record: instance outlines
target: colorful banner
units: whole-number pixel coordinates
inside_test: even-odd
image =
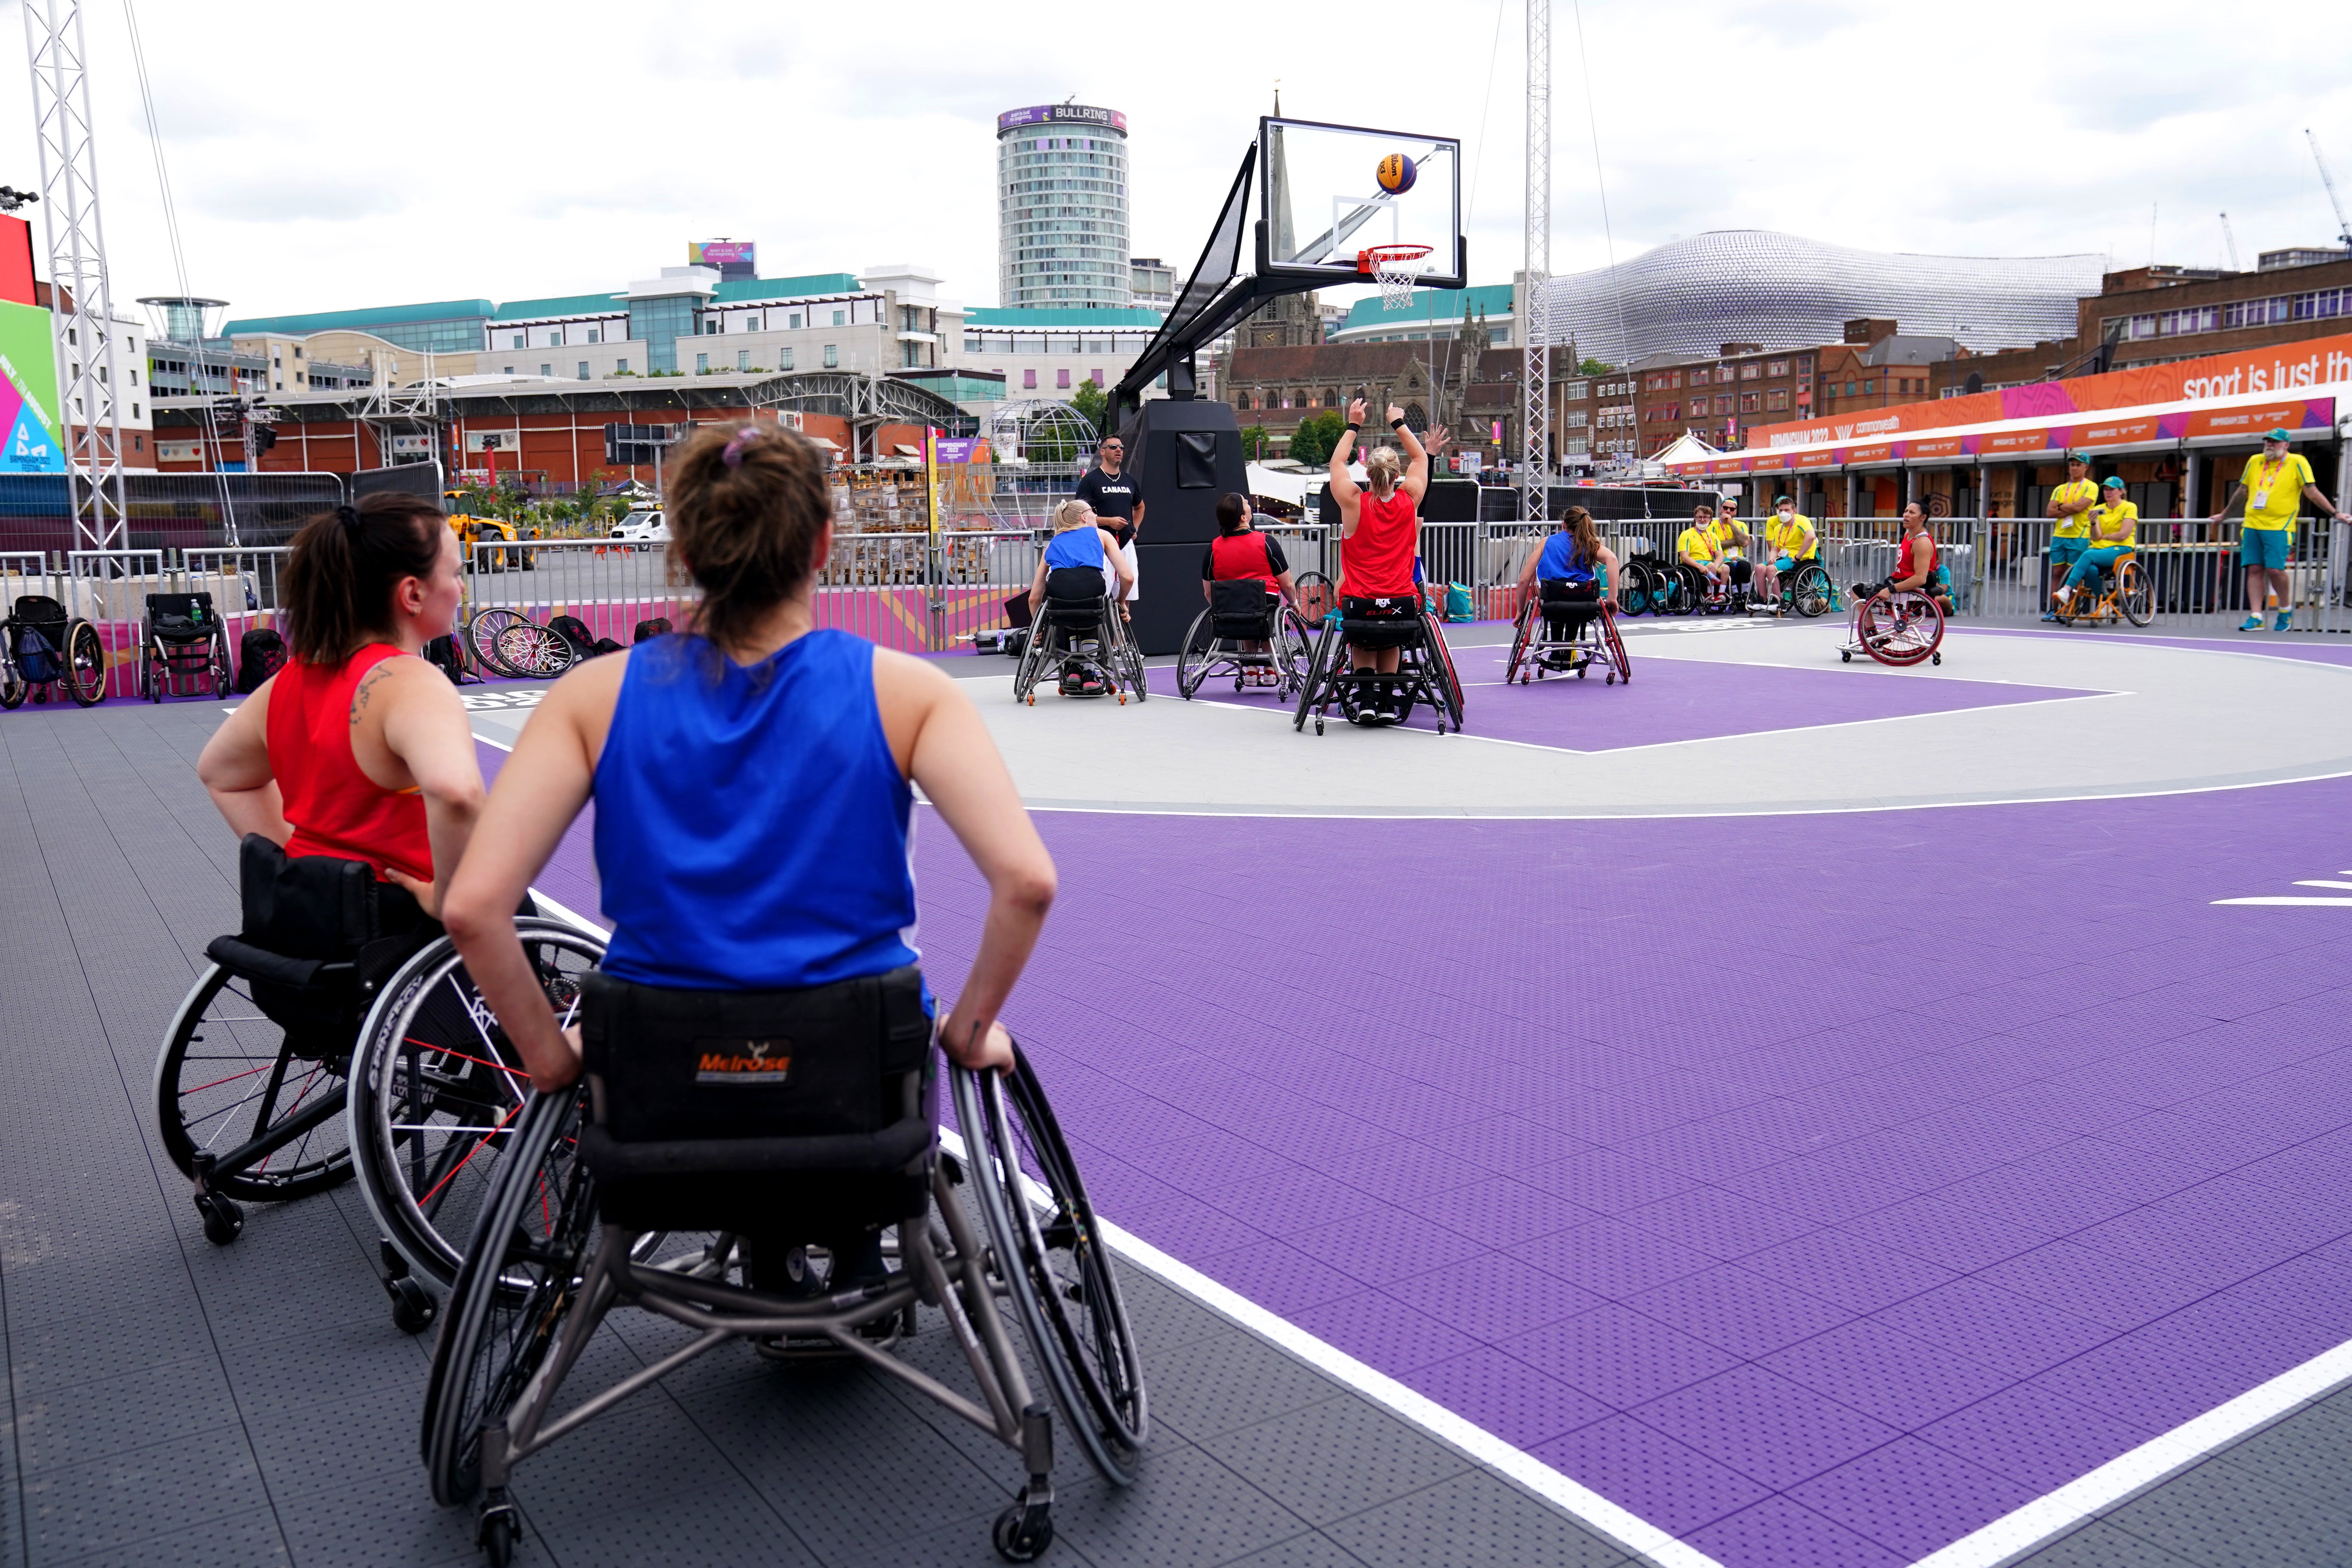
[[[0,445],[0,473],[65,472],[65,433],[56,413],[60,407],[50,310],[31,305],[0,301],[0,429],[5,429],[5,445]]]
[[[2217,436],[2242,436],[2251,439],[2275,426],[2294,431],[2331,427],[2334,421],[2334,398],[2282,401],[2274,405],[2205,412],[2191,412],[2182,433],[2189,437]]]
[[[1987,433],[1978,437],[1977,447],[1978,455],[1985,458],[2046,451],[2053,446],[2051,429],[2044,427]]]
[[[2352,334],[2332,337],[1886,408],[1847,419],[1822,419],[1750,427],[1749,437],[1771,447],[1798,446],[1975,424],[2189,401],[2211,401],[2352,380]]]
[[[1897,443],[1888,441],[1856,447],[1844,450],[1842,460],[1849,464],[1865,464],[1890,461],[1898,457]]]

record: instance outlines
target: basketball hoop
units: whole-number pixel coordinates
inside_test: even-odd
[[[1370,247],[1358,253],[1359,273],[1371,275],[1379,285],[1383,310],[1391,311],[1410,308],[1412,291],[1433,248],[1425,244],[1392,244]]]

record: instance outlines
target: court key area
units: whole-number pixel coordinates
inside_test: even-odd
[[[2344,1037],[2352,896],[2352,653],[2305,636],[2225,640],[1955,626],[1935,668],[1840,662],[1840,626],[1691,624],[1629,629],[1633,679],[1503,684],[1507,626],[1452,627],[1467,728],[1297,729],[1273,696],[1212,686],[1181,702],[1162,659],[1147,702],[1011,698],[1011,660],[946,658],[996,734],[1060,868],[1062,893],[1007,1018],[1038,1066],[1120,1258],[1155,1418],[1136,1485],[1119,1491],[1066,1463],[1050,1561],[1114,1564],[1662,1563],[1681,1565],[2332,1563],[2352,1556],[2352,1060]],[[0,1489],[0,1553],[21,1563],[474,1563],[471,1514],[433,1505],[416,1448],[429,1341],[394,1325],[370,1217],[352,1188],[247,1210],[244,1235],[216,1247],[154,1136],[155,1048],[211,938],[236,925],[236,848],[192,773],[223,703],[194,700],[1,716],[2,1054],[18,1091],[0,1103],[0,1304],[12,1403]],[[1015,1476],[994,1447],[870,1372],[775,1363],[715,1353],[608,1415],[518,1477],[524,1563],[978,1563]],[[976,944],[983,884],[941,824],[916,837],[925,964],[950,994]],[[487,773],[530,719],[534,686],[466,688]],[[584,816],[538,889],[583,921],[600,916]],[[616,1316],[590,1351],[608,1374],[668,1353],[670,1332]],[[951,1378],[956,1349],[935,1314],[894,1352]]]

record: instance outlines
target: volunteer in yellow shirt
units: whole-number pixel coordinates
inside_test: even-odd
[[[1752,543],[1751,538],[1736,516],[1737,500],[1727,497],[1721,501],[1718,519],[1713,526],[1719,550],[1735,585],[1749,584],[1753,579],[1754,564],[1746,558],[1745,552]]]
[[[2291,592],[2286,568],[2293,544],[2294,527],[2306,498],[2332,520],[2342,521],[2342,515],[2315,483],[2307,459],[2290,451],[2290,433],[2275,427],[2265,435],[2263,453],[2250,459],[2220,511],[2225,515],[2242,497],[2246,499],[2240,543],[2249,615],[2240,629],[2260,631],[2266,594],[2275,592],[2276,608],[2273,630],[2284,632],[2291,626]]]
[[[1798,512],[1791,498],[1783,494],[1776,499],[1774,512],[1763,525],[1768,548],[1757,566],[1758,597],[1769,604],[1777,603],[1780,596],[1779,577],[1818,557],[1818,536],[1811,520]]]
[[[1723,557],[1722,541],[1716,528],[1714,508],[1702,504],[1696,509],[1694,525],[1681,531],[1677,542],[1678,558],[1684,563],[1693,566],[1717,583],[1728,584],[1729,570]]]
[[[2055,521],[2047,561],[2055,597],[2064,597],[2072,580],[2069,572],[2088,547],[2088,513],[2100,503],[2099,489],[2090,479],[2086,454],[2076,450],[2067,454],[2067,480],[2053,489],[2045,513]],[[2045,612],[2042,620],[2055,620],[2055,612]]]
[[[2088,546],[2074,563],[2066,580],[2055,596],[2058,613],[2064,614],[2078,589],[2095,595],[2102,574],[2136,548],[2136,532],[2138,517],[2136,505],[2125,498],[2126,483],[2118,477],[2110,477],[2100,486],[2100,505],[2081,515],[2088,520]]]

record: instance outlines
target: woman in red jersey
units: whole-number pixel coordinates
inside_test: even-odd
[[[427,641],[451,632],[460,598],[459,546],[442,512],[423,497],[381,494],[312,519],[297,535],[281,577],[290,661],[233,712],[203,750],[197,772],[225,819],[241,836],[258,834],[283,847],[289,857],[325,856],[366,862],[376,873],[381,928],[389,935],[438,916],[440,895],[473,829],[485,793],[466,709],[443,671],[418,655]]]
[[[1386,410],[1390,426],[1404,447],[1404,458],[1386,445],[1375,447],[1362,458],[1369,488],[1359,488],[1348,472],[1366,409],[1363,398],[1349,403],[1348,426],[1329,458],[1329,492],[1340,514],[1342,547],[1341,611],[1344,617],[1385,617],[1418,614],[1418,588],[1413,576],[1418,543],[1417,505],[1427,489],[1430,463],[1428,452],[1406,422],[1402,409],[1392,404]],[[1391,674],[1399,668],[1399,648],[1367,650],[1350,647],[1352,668]],[[1371,717],[1394,721],[1399,704],[1393,691],[1387,687],[1371,703]],[[1443,447],[1446,433],[1442,426],[1433,431],[1433,444]]]

